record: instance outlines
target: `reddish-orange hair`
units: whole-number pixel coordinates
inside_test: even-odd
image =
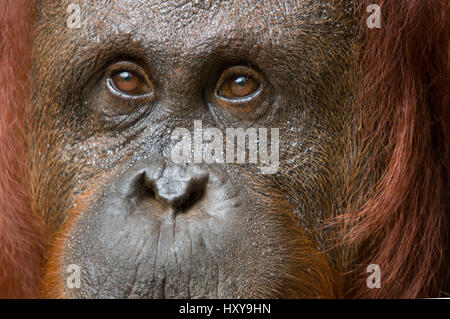
[[[37,216],[32,211],[32,201],[30,197],[30,187],[26,167],[26,158],[24,146],[24,106],[27,102],[30,64],[31,40],[33,13],[32,1],[16,0],[2,0],[0,14],[0,154],[0,297],[20,297],[37,296],[42,255],[41,225]]]
[[[350,241],[364,246],[361,264],[375,263],[382,267],[382,289],[369,290],[362,284],[350,292],[348,296],[365,297],[404,297],[437,296],[442,289],[448,289],[448,266],[449,194],[450,146],[449,49],[449,0],[359,0],[361,5],[357,13],[360,24],[363,80],[359,89],[359,104],[363,111],[366,135],[364,144],[371,156],[387,158],[386,167],[371,198],[365,201],[361,211],[345,216],[351,227],[346,236]],[[34,1],[20,0],[2,0],[0,15],[0,267],[0,297],[26,297],[38,295],[43,246],[41,221],[33,211],[25,160],[23,111],[29,95],[30,52]],[[366,25],[366,6],[372,2],[380,3],[383,16],[381,29],[369,29]]]
[[[448,289],[449,260],[448,255],[449,210],[450,128],[449,40],[450,6],[449,0],[378,0],[382,14],[382,27],[371,29],[366,26],[366,20],[362,19],[360,28],[363,80],[359,92],[359,104],[363,111],[363,124],[367,133],[363,145],[367,145],[367,155],[387,157],[387,166],[382,175],[373,196],[366,202],[359,213],[346,216],[354,225],[345,236],[353,242],[364,242],[365,259],[360,262],[364,265],[379,264],[382,272],[382,289],[369,290],[365,285],[359,285],[351,295],[361,297],[410,298],[440,294],[438,289]],[[360,17],[369,17],[366,8],[373,0],[363,0],[359,9]]]

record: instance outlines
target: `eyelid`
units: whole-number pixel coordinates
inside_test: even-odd
[[[208,101],[216,114],[224,114],[220,116],[230,115],[237,119],[245,121],[258,121],[264,116],[271,107],[272,99],[272,92],[270,82],[267,82],[261,73],[250,67],[243,65],[238,65],[229,68],[222,72],[215,84],[214,91],[210,91]],[[220,95],[219,91],[224,82],[234,76],[249,76],[259,83],[259,85],[255,92],[241,98],[228,98]]]
[[[264,84],[262,77],[256,71],[249,67],[245,66],[235,66],[225,70],[221,75],[218,80],[216,85],[215,92],[216,97],[222,99],[227,100],[231,102],[244,102],[251,99],[257,95],[262,91]],[[235,76],[246,76],[251,78],[259,84],[258,88],[252,93],[250,95],[239,98],[230,98],[220,95],[219,92],[221,88],[227,80]]]
[[[122,98],[127,99],[138,99],[147,98],[153,95],[155,87],[144,68],[137,64],[133,62],[127,61],[122,61],[115,63],[108,68],[105,75],[107,88],[114,94]],[[111,78],[114,73],[122,71],[130,71],[135,73],[145,81],[150,89],[148,93],[143,94],[139,95],[135,95],[127,94],[117,89],[113,83]]]

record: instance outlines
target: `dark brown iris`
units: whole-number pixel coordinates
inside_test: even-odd
[[[228,79],[222,85],[219,90],[219,95],[229,99],[237,99],[244,98],[253,94],[259,87],[259,83],[251,77],[242,75],[239,76],[235,76]]]
[[[133,71],[123,70],[114,72],[111,76],[111,81],[115,89],[120,92],[129,95],[143,95],[149,93],[149,86],[147,82],[137,73]]]

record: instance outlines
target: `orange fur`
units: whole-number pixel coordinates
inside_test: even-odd
[[[360,297],[409,298],[439,295],[439,289],[448,289],[449,245],[447,234],[449,229],[450,109],[449,57],[450,13],[450,3],[446,0],[422,0],[400,1],[379,0],[383,16],[381,29],[368,29],[364,19],[361,24],[363,82],[360,88],[360,101],[367,133],[364,143],[371,154],[389,159],[373,196],[363,204],[363,208],[358,214],[350,213],[344,218],[353,226],[346,236],[352,243],[365,243],[363,264],[379,264],[383,274],[383,289],[369,290],[364,284],[351,295]],[[365,9],[373,1],[363,1],[359,13],[366,18]]]
[[[45,267],[43,279],[41,285],[41,295],[46,298],[61,299],[65,298],[64,285],[64,278],[70,275],[61,273],[62,265],[61,266],[65,253],[65,245],[68,236],[73,233],[73,229],[82,213],[86,211],[89,205],[93,200],[98,191],[97,186],[78,197],[74,208],[68,213],[68,217],[59,231],[55,234],[53,239],[51,240],[52,244],[49,250],[48,257],[48,262]]]
[[[32,211],[32,201],[30,196],[26,166],[26,159],[24,147],[24,134],[23,113],[24,105],[27,101],[30,61],[31,31],[31,23],[33,19],[33,9],[30,1],[16,0],[5,0],[1,2],[0,19],[0,101],[1,105],[0,118],[0,297],[29,297],[38,295],[38,286],[42,256],[42,228],[39,218]]]

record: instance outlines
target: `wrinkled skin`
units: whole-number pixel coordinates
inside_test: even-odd
[[[48,236],[63,243],[57,254],[50,254],[51,271],[62,284],[58,292],[63,297],[173,298],[238,297],[340,297],[345,289],[340,276],[349,257],[347,253],[335,251],[331,234],[317,230],[327,218],[338,215],[347,204],[343,189],[352,181],[351,157],[356,152],[353,131],[357,118],[351,104],[354,82],[352,68],[352,22],[346,18],[345,9],[330,2],[318,1],[140,1],[81,2],[82,28],[72,30],[66,26],[68,0],[39,7],[34,45],[33,107],[29,112],[28,136],[36,206],[47,222]],[[170,162],[171,134],[176,127],[193,130],[193,120],[201,120],[204,128],[280,128],[280,167],[276,174],[263,175],[254,164],[192,164],[181,166]],[[264,92],[254,111],[240,115],[212,101],[218,79],[225,69],[238,65],[251,66],[264,82]],[[111,95],[104,83],[108,66],[120,61],[132,61],[141,65],[153,86],[152,98],[135,101]],[[81,288],[71,290],[64,285],[67,277],[66,269],[71,263],[81,267]]]

